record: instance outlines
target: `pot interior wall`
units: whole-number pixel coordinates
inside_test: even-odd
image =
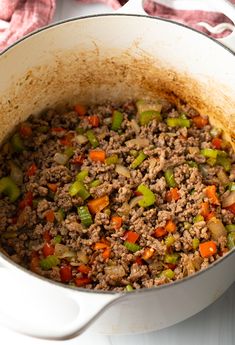
[[[1,120],[0,137],[0,142],[11,132],[13,127],[33,113],[38,113],[47,108],[61,104],[81,102],[86,104],[101,103],[107,100],[118,102],[131,98],[155,97],[160,95],[176,102],[187,102],[204,114],[208,114],[212,122],[226,130],[227,135],[235,141],[234,135],[235,129],[235,77],[228,71],[235,70],[234,56],[223,48],[212,41],[201,35],[177,25],[148,18],[124,16],[107,16],[102,17],[87,18],[62,24],[41,32],[24,40],[19,44],[13,47],[0,57],[0,116]],[[198,48],[188,50],[188,45],[193,38]],[[205,59],[211,59],[216,52],[218,57],[211,64]],[[141,20],[143,32],[138,34]],[[223,58],[224,63],[221,71],[221,60]],[[206,47],[202,56],[199,52]],[[163,29],[166,34],[159,36]]]

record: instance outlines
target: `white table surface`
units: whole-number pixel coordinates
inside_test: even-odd
[[[89,330],[78,338],[64,342],[60,342],[60,344],[73,345],[75,344],[90,345],[167,345],[235,345],[235,282],[226,293],[216,302],[198,314],[185,321],[166,329],[156,332],[144,334],[120,336],[106,336],[93,333]],[[96,5],[98,4],[88,5],[80,4],[75,0],[58,0],[56,12],[54,17],[54,21],[80,15],[99,13],[106,12],[111,12],[112,10],[104,5]],[[0,345],[10,345],[14,344],[21,345],[52,345],[59,344],[59,342],[34,339],[11,331],[0,325]]]

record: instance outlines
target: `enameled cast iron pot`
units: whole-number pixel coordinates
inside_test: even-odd
[[[0,142],[4,139],[20,121],[24,120],[32,113],[37,113],[46,108],[66,102],[100,103],[106,100],[123,101],[129,98],[136,98],[160,94],[174,101],[184,100],[204,114],[208,114],[212,123],[224,129],[228,139],[235,143],[235,54],[222,44],[180,24],[147,16],[142,10],[142,0],[130,0],[120,13],[92,16],[68,20],[41,30],[23,39],[2,53],[0,57]],[[92,291],[79,288],[72,288],[41,278],[10,261],[4,254],[0,254],[0,322],[20,332],[47,339],[67,339],[78,335],[92,324],[93,330],[108,334],[118,334],[144,332],[164,328],[187,318],[214,302],[233,282],[235,277],[235,253],[233,249],[224,257],[212,264],[209,268],[177,282],[149,289],[144,289],[130,293],[119,293]],[[222,11],[235,22],[235,10],[226,1],[216,0]],[[233,33],[223,42],[230,47],[235,46],[235,37]],[[139,11],[139,15],[128,14],[129,11]]]

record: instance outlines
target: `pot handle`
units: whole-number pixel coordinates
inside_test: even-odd
[[[20,333],[42,339],[59,340],[64,340],[71,339],[82,334],[105,310],[121,298],[125,296],[124,294],[112,293],[96,293],[89,291],[81,291],[57,285],[49,282],[29,273],[21,272],[23,271],[0,266],[1,283],[0,304],[0,323]]]

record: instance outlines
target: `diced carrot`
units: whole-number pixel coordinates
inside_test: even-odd
[[[89,156],[92,161],[97,161],[104,162],[106,157],[105,151],[101,150],[92,150],[89,152]]]
[[[11,218],[11,224],[16,224],[18,220],[18,218],[19,217],[15,216]]]
[[[167,230],[166,229],[162,227],[158,227],[158,229],[157,227],[154,233],[154,236],[158,238],[165,236],[167,234]]]
[[[71,160],[72,165],[73,164],[80,165],[82,165],[84,160],[84,156],[83,155],[79,155],[75,157]]]
[[[84,286],[91,283],[91,279],[87,277],[83,277],[81,278],[79,277],[74,279],[75,284],[79,287]]]
[[[66,283],[68,283],[72,278],[72,269],[71,265],[65,265],[61,266],[60,270],[60,274],[61,282]]]
[[[222,146],[222,139],[218,138],[213,138],[212,141],[212,145],[215,149],[219,149],[220,150]]]
[[[214,255],[217,251],[217,247],[215,242],[213,241],[210,241],[206,242],[199,244],[199,251],[201,255],[203,258],[207,258]]]
[[[105,249],[110,246],[106,243],[100,242],[96,242],[94,246],[95,251],[96,250]]]
[[[139,255],[137,258],[136,256],[135,263],[137,263],[138,265],[142,265],[143,263],[143,261],[141,257]]]
[[[231,205],[225,208],[227,209],[234,214],[235,214],[235,203]]]
[[[168,263],[166,265],[169,269],[173,270],[178,266],[176,264]]]
[[[39,260],[40,262],[38,255],[34,255],[31,257],[30,264],[30,270],[35,273],[37,273],[39,269]]]
[[[97,115],[93,115],[88,117],[88,121],[91,125],[93,127],[98,127],[99,125],[99,117]]]
[[[52,238],[48,230],[46,230],[43,234],[43,238],[46,242],[50,242]]]
[[[45,217],[47,221],[48,222],[49,222],[53,223],[55,218],[55,215],[53,210],[50,210],[45,213]]]
[[[140,235],[135,232],[131,231],[127,231],[124,236],[125,240],[131,243],[134,243],[139,239]]]
[[[168,220],[165,226],[165,229],[168,233],[172,233],[176,231],[176,225],[172,220]]]
[[[200,116],[195,116],[197,117],[193,117],[192,120],[196,127],[200,129],[207,125],[208,123],[208,119],[204,118]]]
[[[69,133],[67,134],[62,138],[59,140],[61,145],[68,146],[72,146],[72,139],[74,138],[74,134],[73,133]]]
[[[61,133],[66,131],[66,129],[61,127],[55,127],[51,128],[51,131],[57,133]]]
[[[210,203],[212,204],[219,205],[219,201],[216,191],[216,186],[214,185],[210,185],[212,186],[207,186],[204,191],[206,196],[208,197]]]
[[[48,183],[47,185],[50,190],[54,193],[56,193],[57,189],[57,184]]]
[[[33,196],[32,192],[28,191],[30,192],[27,192],[24,196],[24,197],[19,203],[19,207],[22,211],[26,206],[28,206],[32,207],[33,205]]]
[[[80,104],[76,104],[74,108],[75,112],[80,116],[84,116],[86,114],[87,110],[85,106]]]
[[[111,219],[111,226],[116,230],[120,229],[122,225],[123,221],[122,217],[118,216],[113,216]]]
[[[55,250],[54,246],[49,243],[45,243],[42,249],[43,255],[46,257],[50,255],[53,255],[54,254],[54,250]]]
[[[166,200],[169,202],[174,201],[172,200],[177,201],[179,198],[180,200],[180,195],[178,189],[179,188],[171,188],[166,194]]]
[[[140,196],[144,195],[140,192],[136,190],[135,192],[134,190],[134,195],[136,196]]]
[[[91,268],[88,266],[84,264],[82,264],[77,267],[77,271],[82,273],[87,274],[91,271]]]
[[[30,177],[35,175],[37,170],[37,167],[35,163],[34,163],[30,165],[27,170],[26,173],[27,176]]]
[[[216,217],[215,211],[214,213],[213,211],[211,212],[205,217],[206,221],[209,221],[211,218]]]
[[[111,252],[111,248],[106,248],[102,254],[102,256],[105,260],[106,259],[110,258]]]
[[[31,127],[26,125],[22,125],[19,129],[20,136],[24,138],[30,137],[32,134],[32,129]]]
[[[201,207],[200,214],[206,219],[209,213],[210,213],[209,204],[208,202],[203,202],[201,205]]]
[[[153,255],[155,251],[153,248],[145,248],[144,252],[142,256],[143,259],[146,260],[150,259]]]
[[[106,207],[109,205],[109,197],[106,195],[99,198],[88,201],[87,206],[88,204],[89,211],[93,214],[99,213],[101,211]]]

